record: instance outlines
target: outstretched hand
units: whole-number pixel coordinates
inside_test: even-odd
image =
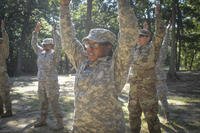
[[[148,31],[149,27],[147,22],[146,20],[143,24],[143,29],[147,29]]]
[[[60,4],[63,5],[67,5],[68,6],[71,1],[72,0],[60,0]]]
[[[39,22],[37,22],[36,26],[34,31],[37,32],[39,32],[41,28],[41,23]]]

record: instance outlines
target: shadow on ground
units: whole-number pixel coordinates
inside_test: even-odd
[[[73,111],[73,104],[74,100],[73,95],[73,83],[74,77],[68,77],[60,76],[59,78],[61,95],[59,100],[62,111],[64,117],[65,129],[61,131],[53,131],[51,127],[56,123],[53,115],[51,111],[51,106],[49,109],[49,113],[47,123],[49,124],[45,127],[39,128],[35,128],[33,127],[34,123],[39,117],[40,113],[39,109],[40,105],[37,94],[37,81],[36,77],[31,77],[27,76],[25,77],[13,78],[11,79],[12,83],[13,86],[11,91],[12,103],[13,113],[14,115],[12,117],[0,119],[0,133],[46,133],[44,132],[51,133],[58,133],[67,132],[69,128],[70,129],[72,125]]]
[[[59,76],[60,92],[60,97],[59,101],[61,106],[64,118],[65,128],[63,131],[56,131],[51,130],[51,126],[56,123],[52,114],[51,109],[49,109],[48,126],[41,128],[32,128],[35,121],[39,116],[40,113],[39,108],[39,101],[37,95],[37,81],[36,77],[28,76],[24,77],[12,78],[11,80],[13,85],[11,93],[14,116],[7,118],[0,119],[0,133],[55,133],[59,133],[66,132],[72,128],[73,112],[74,108],[73,104],[74,100],[73,85],[74,87],[74,76]],[[159,116],[163,133],[199,133],[200,129],[200,120],[199,122],[200,114],[200,83],[198,82],[200,78],[200,73],[188,73],[182,72],[178,74],[181,80],[175,81],[168,81],[169,93],[169,99],[168,99],[170,106],[172,123],[166,123],[163,117],[162,110],[159,115]],[[128,112],[127,108],[128,102],[128,95],[129,87],[130,86],[126,85],[119,99],[122,103],[125,116],[125,120],[127,128],[127,133],[129,133]],[[148,128],[143,115],[142,115],[142,126],[141,133],[148,133]]]

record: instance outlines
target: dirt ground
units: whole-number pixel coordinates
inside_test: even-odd
[[[47,127],[37,128],[33,128],[34,121],[38,119],[40,114],[39,109],[39,101],[37,95],[37,80],[35,76],[24,76],[15,78],[11,78],[13,85],[11,93],[12,100],[13,110],[14,115],[9,118],[0,118],[0,133],[61,133],[66,132],[72,128],[73,112],[74,92],[73,94],[74,76],[72,75],[68,75],[64,76],[59,76],[60,90],[60,105],[61,105],[64,118],[65,128],[64,130],[55,132],[56,131],[51,130],[52,125],[55,124],[55,121],[50,108],[49,112],[48,123]],[[169,100],[171,114],[172,124],[167,124],[164,119],[161,112],[159,116],[163,133],[199,133],[200,131],[200,72],[179,72],[178,75],[180,78],[180,80],[174,81],[168,81],[169,93]],[[120,99],[123,103],[123,109],[125,114],[125,118],[127,127],[127,133],[129,133],[128,116],[128,112],[127,108],[129,87],[130,86],[126,85],[123,90],[122,95]],[[141,133],[148,133],[147,126],[143,116],[142,118],[142,128]]]

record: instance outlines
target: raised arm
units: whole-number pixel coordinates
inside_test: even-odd
[[[38,34],[40,30],[41,24],[39,21],[36,25],[35,29],[32,34],[31,44],[33,49],[36,54],[38,54],[38,52],[42,51],[42,46],[41,48],[38,44]]]
[[[9,55],[9,38],[7,33],[5,29],[5,25],[3,19],[1,22],[1,28],[3,40],[1,51],[4,58],[7,59]]]
[[[84,59],[83,52],[84,48],[83,47],[76,37],[75,34],[75,29],[73,24],[71,20],[70,10],[69,8],[69,4],[71,0],[60,0],[60,19],[61,37],[61,41],[62,47],[67,55],[70,61],[76,70],[79,65],[83,60]]]
[[[165,34],[160,50],[159,55],[159,59],[157,61],[157,65],[161,67],[164,65],[165,60],[167,56],[167,53],[168,47],[170,43],[171,42],[169,32],[170,34],[170,24],[166,27]]]
[[[153,45],[155,52],[154,50],[155,54],[155,63],[158,59],[160,50],[161,44],[163,40],[164,34],[164,27],[161,16],[161,11],[160,11],[161,9],[160,4],[156,4],[155,13],[156,17],[155,24],[155,35],[153,41]]]
[[[138,26],[137,19],[134,12],[132,7],[130,5],[130,1],[128,0],[118,0],[118,12],[119,30],[119,38],[118,42],[119,44],[115,52],[114,59],[115,57],[115,61],[114,68],[115,68],[114,72],[115,76],[115,80],[117,84],[118,90],[121,91],[126,81],[126,79],[128,75],[129,67],[130,67],[131,51],[132,47],[136,44],[136,40],[138,36]]]
[[[54,49],[55,51],[55,60],[56,64],[59,63],[59,62],[61,58],[61,49],[62,51],[61,43],[61,39],[59,34],[58,31],[57,31],[55,26],[53,26],[53,30],[52,33],[53,31],[52,35],[53,33],[53,38],[55,45]]]

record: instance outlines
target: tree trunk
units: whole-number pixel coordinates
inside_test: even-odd
[[[180,68],[181,55],[182,47],[182,38],[181,37],[183,33],[183,28],[182,19],[182,15],[179,5],[178,1],[177,3],[177,7],[178,15],[177,32],[178,46],[177,48],[178,50],[177,63],[176,70],[178,70],[179,72]]]
[[[186,59],[187,55],[187,50],[186,43],[183,43],[183,53],[184,51],[183,58],[183,65],[186,70],[187,67],[187,57]]]
[[[22,51],[20,46],[17,51],[17,66],[15,74],[16,76],[20,76],[22,72],[21,67],[22,69]]]
[[[31,9],[31,0],[28,0],[26,4],[26,8],[24,12],[25,12],[24,16],[23,20],[24,18],[23,27],[22,25],[22,30],[20,40],[18,46],[19,46],[18,49],[17,54],[18,52],[17,57],[17,64],[16,73],[15,71],[16,76],[18,76],[22,74],[23,66],[22,68],[23,64],[23,59],[24,49],[25,49],[24,45],[26,45],[26,39],[29,32],[29,27],[28,29],[31,14],[32,10]]]
[[[196,51],[195,49],[193,53],[192,51],[192,57],[190,63],[189,69],[191,72],[192,68],[194,59],[197,52]]]
[[[149,28],[150,32],[152,30],[151,27],[151,16],[150,7],[150,3],[151,2],[147,1],[147,20],[149,21],[147,21]]]
[[[175,31],[176,15],[176,9],[175,0],[174,0],[172,4],[172,44],[171,49],[170,64],[168,74],[169,79],[174,80],[176,80],[178,78],[176,72],[176,40],[175,35],[176,37]]]
[[[87,18],[86,23],[86,27],[85,31],[86,29],[86,34],[88,34],[91,28],[92,24],[92,1],[94,0],[87,0]]]

